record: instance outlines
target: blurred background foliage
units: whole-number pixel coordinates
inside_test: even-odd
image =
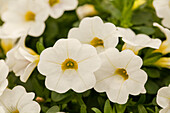
[[[153,65],[157,60],[164,56],[170,57],[170,54],[163,55],[160,53],[152,53],[153,49],[145,48],[140,51],[138,55],[143,59],[144,63],[142,69],[146,71],[148,75],[148,80],[145,86],[147,93],[136,96],[129,96],[129,100],[125,105],[121,105],[109,102],[105,93],[98,93],[93,89],[87,91],[81,94],[77,94],[71,90],[63,94],[59,94],[55,92],[48,90],[45,86],[45,76],[41,75],[36,68],[26,83],[21,82],[18,77],[17,77],[11,72],[8,77],[9,83],[9,88],[12,88],[17,85],[21,85],[25,87],[27,91],[35,92],[36,96],[35,100],[40,103],[41,107],[41,113],[55,113],[58,111],[62,111],[72,113],[159,113],[160,107],[156,103],[156,95],[159,88],[166,86],[170,84],[170,71],[169,69],[157,67]],[[152,4],[153,0],[79,0],[79,6],[86,4],[90,4],[94,5],[98,13],[97,15],[101,17],[105,22],[110,22],[118,26],[127,28],[131,28],[136,34],[143,33],[148,35],[153,38],[158,38],[165,41],[165,36],[159,29],[152,26],[153,22],[158,22],[159,24],[161,20],[157,17],[154,9]],[[26,46],[34,50],[40,54],[45,48],[53,46],[56,41],[61,38],[66,38],[69,30],[73,27],[77,27],[79,25],[80,21],[77,16],[75,11],[68,11],[70,12],[65,12],[63,16],[58,19],[53,19],[50,16],[46,22],[46,28],[44,33],[39,37],[32,37],[28,36],[26,42]],[[117,47],[120,51],[123,43],[120,37],[120,42]],[[6,58],[1,48],[0,58]],[[136,5],[138,1],[144,1],[140,6]],[[3,23],[1,20],[0,22],[1,26]]]

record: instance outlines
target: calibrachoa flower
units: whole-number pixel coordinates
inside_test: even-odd
[[[97,50],[99,54],[101,52],[108,48],[112,47],[116,47],[116,46],[118,43],[118,32],[115,25],[111,23],[103,23],[102,19],[101,18],[96,16],[97,17],[87,17],[83,19],[80,23],[79,28],[73,28],[69,31],[68,38],[73,38],[78,39],[81,43],[93,45]]]
[[[144,93],[145,88],[144,87],[145,84],[147,80],[147,75],[144,71],[140,69],[143,63],[141,58],[133,53],[131,50],[125,50],[121,52],[114,48],[110,48],[106,50],[106,51],[99,54],[101,59],[102,59],[102,65],[99,70],[98,69],[95,73],[97,82],[94,88],[95,88],[96,91],[101,92],[106,92],[107,95],[109,99],[113,102],[119,103],[120,104],[124,104],[127,102],[129,94],[134,95],[139,95],[140,93]]]
[[[44,0],[48,6],[50,16],[54,18],[58,18],[62,16],[65,10],[66,11],[73,10],[77,7],[78,3],[78,0]]]
[[[155,50],[155,52],[162,52],[160,53],[165,54],[170,53],[170,30],[166,28],[163,27],[157,23],[152,24],[157,27],[165,34],[166,38],[165,42],[164,40],[163,42],[158,50]]]
[[[33,93],[27,93],[24,87],[20,86],[18,86],[14,87],[11,91],[10,89],[6,89],[2,95],[0,97],[0,106],[4,108],[2,109],[6,112],[4,113],[40,113],[40,107],[38,103],[34,101],[33,100],[35,96],[35,94]]]
[[[19,41],[17,45],[12,49],[8,52],[7,53],[7,57],[6,61],[10,69],[11,70],[17,75],[15,76],[20,76],[20,80],[23,82],[26,82],[29,77],[30,76],[32,72],[38,64],[39,60],[39,55],[32,50],[32,49],[25,47],[25,38],[27,37],[22,37]]]
[[[3,50],[3,51],[5,54],[15,46],[16,44],[17,39],[1,39],[1,47]]]
[[[169,87],[163,87],[158,90],[157,96],[156,100],[159,106],[160,106],[164,109],[160,110],[160,112],[158,113],[169,113],[170,111],[170,84]]]
[[[97,11],[96,11],[94,6],[90,4],[86,4],[82,6],[79,6],[76,10],[77,16],[78,14],[79,19],[83,19],[85,17],[89,16],[93,16],[97,14]]]
[[[122,50],[128,49],[132,50],[135,54],[138,54],[139,50],[144,48],[146,47],[150,47],[156,49],[158,49],[159,48],[161,44],[161,40],[159,39],[152,39],[148,36],[144,34],[138,34],[136,35],[131,29],[127,28],[118,28],[118,29],[120,33],[121,38],[122,36],[122,40],[126,43],[123,46]]]
[[[158,17],[163,18],[162,23],[164,26],[170,28],[170,0],[154,0],[153,3],[154,8],[155,6],[156,13]]]
[[[7,65],[4,61],[5,60],[0,60],[0,94],[1,96],[3,92],[6,88],[8,84],[7,75],[8,77],[9,69]]]
[[[74,39],[61,39],[56,42],[54,46],[46,49],[41,53],[40,57],[40,61],[38,65],[38,69],[40,73],[46,76],[46,79],[45,84],[48,89],[61,93],[63,93],[69,90],[69,89],[73,89],[76,92],[83,92],[94,87],[96,80],[94,74],[95,71],[100,68],[101,61],[98,55],[96,50],[93,46],[85,44],[81,44],[78,40]]]
[[[2,20],[5,22],[3,26],[7,33],[14,33],[22,35],[22,34],[27,32],[29,35],[34,36],[40,36],[43,32],[45,28],[45,24],[44,22],[48,17],[48,9],[46,5],[40,0],[16,0],[13,4],[9,4],[8,9],[7,11],[2,14]]]

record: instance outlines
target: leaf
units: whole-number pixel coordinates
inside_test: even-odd
[[[55,113],[60,111],[60,108],[58,106],[54,106],[50,108],[46,113]]]
[[[51,93],[51,97],[54,102],[58,102],[68,98],[72,96],[73,94],[73,92],[71,91],[69,91],[63,94],[61,94],[54,92]]]
[[[104,106],[104,113],[112,113],[112,108],[110,104],[110,101],[107,99]]]
[[[146,68],[144,69],[149,77],[154,78],[159,78],[160,77],[160,73],[158,69],[150,68]]]
[[[143,104],[144,103],[146,99],[146,95],[141,95],[138,101],[139,104]]]
[[[103,113],[97,108],[92,108],[92,110],[96,113]]]
[[[82,106],[81,104],[80,113],[87,113],[86,107],[87,108],[85,104],[83,104]]]
[[[134,30],[141,31],[139,32],[149,35],[153,35],[151,34],[155,33],[155,31],[152,27],[144,26],[141,26],[137,27],[133,27]]]
[[[151,80],[148,80],[145,86],[146,89],[148,94],[156,94],[159,89],[159,87],[156,83]]]
[[[126,109],[126,104],[121,104],[123,105],[119,104],[116,104],[116,109],[117,113],[124,113]]]
[[[150,58],[145,58],[143,62],[143,65],[146,66],[150,66],[151,65],[161,58],[163,56],[160,54],[156,54],[153,56],[148,57]]]
[[[139,113],[147,113],[147,112],[144,106],[140,104],[139,106],[138,104],[138,109]]]
[[[43,38],[41,37],[39,41],[36,43],[36,48],[39,55],[45,48],[43,44]]]

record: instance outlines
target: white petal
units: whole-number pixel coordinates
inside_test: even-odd
[[[52,8],[50,11],[50,16],[56,19],[62,16],[64,12],[64,10],[59,8]]]
[[[62,0],[59,2],[62,2],[58,5],[61,5],[62,9],[67,10],[72,10],[76,8],[78,4],[78,1],[76,0],[68,0],[70,1],[66,0]]]
[[[20,80],[23,82],[26,82],[31,74],[34,70],[36,66],[36,63],[34,62],[32,63],[31,63],[26,67],[24,72],[22,76],[21,74]]]
[[[5,60],[0,60],[0,74],[1,72],[0,77],[0,81],[6,79],[7,76],[9,72],[9,69],[7,65],[4,61]]]
[[[31,24],[28,34],[32,36],[37,37],[41,35],[44,31],[45,27],[45,24],[42,22],[36,22],[32,24]]]
[[[128,91],[129,91],[129,93],[133,95],[137,95],[141,93],[144,88],[144,86],[147,80],[147,76],[146,72],[143,72],[145,71],[138,69],[140,70],[137,70],[134,72],[128,74],[129,76],[129,77],[126,82],[126,86]]]
[[[33,101],[29,103],[24,106],[23,107],[21,110],[18,110],[22,113],[31,113],[29,112],[34,113],[40,113],[41,108],[40,107],[40,106],[37,102]]]
[[[169,106],[170,100],[170,87],[164,87],[158,90],[158,91],[156,100],[159,106],[162,106],[160,107],[165,108]]]
[[[168,108],[162,109],[158,112],[160,113],[170,113],[170,107],[166,107]]]

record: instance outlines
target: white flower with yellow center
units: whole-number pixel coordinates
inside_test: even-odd
[[[83,19],[85,17],[89,16],[93,16],[97,14],[97,11],[96,11],[94,6],[90,4],[86,4],[82,6],[79,6],[76,10],[77,16],[78,14],[79,19]]]
[[[27,93],[24,87],[20,86],[18,86],[14,87],[11,91],[10,89],[6,89],[2,95],[0,97],[0,105],[3,109],[5,112],[6,113],[40,113],[40,107],[38,103],[34,101],[33,100],[35,96],[35,94],[33,93]],[[0,110],[2,110],[1,108]]]
[[[132,50],[135,54],[138,54],[139,50],[144,49],[142,48],[148,47],[152,48],[157,49],[159,48],[161,44],[161,40],[159,39],[152,39],[148,36],[144,34],[138,34],[136,35],[131,29],[127,28],[118,28],[120,35],[122,38],[122,40],[126,43],[123,46],[122,50],[128,49]]]
[[[48,4],[49,13],[51,17],[56,18],[58,18],[62,16],[65,10],[66,11],[73,10],[77,7],[78,3],[78,0],[45,0],[46,4]]]
[[[161,109],[159,113],[170,113],[170,85],[167,87],[163,87],[158,90],[157,96],[156,100],[158,105],[162,107],[163,108],[162,111]]]
[[[8,77],[9,69],[7,65],[4,61],[5,60],[0,60],[0,94],[1,96],[3,92],[6,88],[8,84],[7,75]]]
[[[157,27],[163,32],[166,37],[166,40],[163,41],[159,49],[157,50],[154,51],[156,52],[162,52],[160,53],[165,54],[170,53],[170,30],[166,28],[163,27],[157,23],[152,24]]]
[[[164,26],[170,28],[170,0],[154,0],[153,3],[154,8],[155,6],[156,13],[158,17],[163,18],[162,23]]]
[[[22,37],[19,41],[17,45],[12,49],[8,52],[7,53],[7,57],[6,61],[11,71],[12,71],[17,75],[15,76],[20,76],[20,80],[23,82],[26,82],[29,77],[35,68],[38,64],[39,60],[39,55],[35,53],[32,49],[25,47],[25,37]]]
[[[119,104],[124,104],[127,102],[129,94],[134,95],[138,95],[141,93],[146,93],[144,86],[147,80],[147,75],[144,71],[140,69],[143,63],[141,58],[133,53],[131,50],[125,50],[121,52],[114,48],[110,48],[106,50],[106,51],[99,54],[101,59],[102,59],[102,65],[95,73],[97,82],[96,83],[95,87],[94,87],[96,91],[101,92],[106,92],[107,95],[109,99],[110,100]]]
[[[70,89],[74,90],[76,92],[83,92],[94,87],[96,81],[94,73],[100,67],[101,61],[98,55],[96,50],[93,46],[85,44],[81,44],[78,40],[74,39],[61,39],[56,42],[54,46],[46,49],[42,52],[40,56],[40,60],[38,65],[38,69],[40,73],[46,76],[46,79],[45,84],[48,89],[55,91],[59,93],[63,93],[69,90]]]
[[[2,20],[5,22],[3,26],[5,30],[5,32],[10,33],[8,34],[13,33],[23,35],[23,33],[28,33],[28,35],[35,36],[39,36],[44,32],[45,26],[45,21],[48,17],[48,9],[46,5],[40,0],[16,0],[13,4],[9,4],[8,9],[7,11],[2,14]]]
[[[108,48],[112,47],[116,47],[116,46],[118,43],[118,32],[115,25],[111,23],[103,23],[102,19],[100,17],[94,16],[96,17],[87,17],[83,19],[80,23],[79,28],[73,28],[69,31],[68,38],[73,38],[78,39],[81,43],[88,44],[89,44],[95,47],[96,48],[98,53],[102,52],[103,51]]]

